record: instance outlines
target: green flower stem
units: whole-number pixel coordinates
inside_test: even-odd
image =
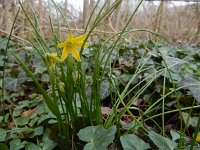
[[[47,94],[46,92],[42,87],[38,81],[30,70],[22,61],[15,53],[14,51],[10,49],[10,50],[12,54],[17,60],[21,65],[23,69],[24,69],[27,74],[28,75],[30,76],[38,89],[42,95],[49,109],[57,118],[58,122],[58,127],[61,134],[62,132],[62,128],[64,128],[63,122],[61,116],[58,106]]]
[[[71,54],[69,54],[69,56],[67,58],[67,82],[68,82],[66,86],[67,93],[66,94],[67,99],[69,108],[68,106],[69,112],[71,117],[69,118],[73,121],[71,121],[74,132],[76,133],[76,129],[78,116],[77,112],[76,101],[74,98],[74,83],[75,85],[73,77],[74,62],[73,58]]]
[[[78,81],[76,89],[78,91],[80,99],[81,106],[81,110],[83,117],[84,115],[83,120],[83,124],[84,126],[88,126],[88,124],[93,125],[94,125],[93,122],[94,119],[93,114],[93,108],[89,107],[93,104],[90,104],[93,102],[89,103],[88,104],[88,100],[86,94],[86,81],[85,74],[83,74],[81,70],[78,69],[79,74],[78,73]],[[79,76],[80,73],[82,75],[80,76]]]
[[[52,99],[48,96],[46,92],[42,87],[38,81],[30,70],[21,60],[15,53],[14,51],[10,49],[10,51],[12,54],[22,66],[23,68],[26,72],[32,79],[35,84],[42,95],[50,111],[57,117],[58,121],[59,122],[61,123],[62,121],[60,112],[58,107]]]
[[[100,82],[102,82],[98,79],[100,79],[99,76],[100,78],[99,70],[100,72],[99,67],[100,65],[98,61],[98,57],[93,58],[95,59],[95,64],[93,76],[92,91],[92,96],[94,97],[91,97],[91,109],[90,107],[91,111],[93,106],[94,108],[93,107],[94,111],[93,109],[94,112],[95,124],[100,124],[102,120],[101,119],[101,109],[100,111],[101,106],[100,101],[101,103],[100,94]],[[97,56],[99,55],[94,55]]]
[[[55,78],[53,70],[53,68],[48,66],[47,69],[48,67],[48,72],[50,79],[50,80],[52,87],[52,93],[54,102],[58,104],[57,99],[56,93],[55,90],[56,90],[55,87]]]
[[[162,96],[162,128],[163,136],[165,136],[165,114],[164,116],[165,108],[165,98],[166,97]],[[166,75],[167,71],[166,69],[165,73],[163,85],[163,91],[162,95],[166,95],[165,94],[166,90],[165,92],[166,82]]]

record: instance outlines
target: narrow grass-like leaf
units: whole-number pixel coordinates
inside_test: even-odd
[[[46,92],[42,87],[31,71],[29,69],[21,60],[14,52],[13,50],[10,50],[13,55],[22,66],[23,68],[29,76],[30,76],[37,87],[39,91],[40,91],[43,96],[46,103],[51,112],[57,117],[60,118],[60,113],[58,107],[54,101],[48,96]]]

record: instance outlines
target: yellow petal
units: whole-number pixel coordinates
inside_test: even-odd
[[[49,54],[49,56],[53,61],[57,62],[61,62],[61,60],[62,59],[58,58],[57,53],[51,53],[53,54]]]
[[[55,62],[58,63],[56,62],[60,62],[62,61],[58,58],[57,53],[46,53],[45,57],[46,63],[50,68],[53,67]]]
[[[75,47],[73,47],[72,54],[72,55],[76,60],[80,62],[81,60],[79,52]]]
[[[63,43],[59,43],[57,46],[60,48],[64,47],[66,44],[66,42],[61,42]]]
[[[75,38],[74,38],[73,34],[70,33],[67,39],[63,42],[59,44],[58,45],[59,48],[63,48],[62,54],[61,57],[61,61],[64,61],[70,52],[71,54],[72,52],[72,56],[78,61],[82,61],[81,60],[79,52],[76,47],[82,47],[82,46],[87,35],[88,34],[84,34]],[[88,42],[87,44],[86,42],[83,47],[86,48],[89,46]]]
[[[68,42],[74,39],[73,33],[72,35],[71,32],[67,39],[63,42],[58,44],[58,47],[61,48],[67,45]]]
[[[200,142],[200,132],[197,133],[196,141],[199,142]]]
[[[75,45],[79,47],[82,47],[83,43],[84,42],[79,41],[81,42],[72,43]],[[86,48],[89,46],[89,43],[86,42],[83,47]]]
[[[73,40],[74,38],[73,34],[71,33],[70,33],[67,39],[68,40]]]
[[[82,41],[82,43],[85,39],[87,35],[88,34],[84,34],[82,35],[77,37],[72,40],[73,43],[80,42]]]
[[[86,48],[89,46],[89,43],[86,42],[83,47]]]
[[[67,58],[68,54],[67,48],[65,47],[64,46],[61,57],[61,61],[63,61]]]

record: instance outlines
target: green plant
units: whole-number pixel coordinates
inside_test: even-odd
[[[36,66],[34,70],[21,56],[21,53],[17,53],[11,49],[9,50],[35,84],[37,89],[43,97],[38,100],[30,98],[26,101],[19,102],[11,114],[13,120],[14,120],[16,128],[9,130],[0,127],[1,133],[0,137],[1,141],[6,141],[6,137],[10,132],[10,147],[15,147],[12,145],[18,145],[18,149],[23,148],[53,149],[56,145],[50,138],[50,131],[44,128],[44,122],[58,126],[59,134],[54,135],[61,143],[57,144],[59,148],[64,149],[67,147],[83,147],[81,141],[88,142],[83,149],[104,149],[110,145],[127,149],[145,149],[158,147],[160,149],[192,148],[196,146],[195,141],[198,131],[199,117],[197,125],[193,125],[197,127],[192,145],[185,143],[187,125],[191,125],[190,120],[193,111],[200,108],[195,101],[199,102],[199,80],[198,76],[199,70],[199,63],[193,64],[193,61],[199,61],[199,53],[190,51],[186,54],[178,48],[171,48],[169,43],[163,43],[161,39],[167,40],[159,34],[146,29],[128,29],[128,25],[141,5],[142,1],[140,1],[132,13],[123,30],[112,35],[96,44],[88,44],[87,42],[89,37],[99,23],[114,11],[122,0],[117,0],[110,8],[103,11],[107,2],[105,1],[96,18],[90,24],[92,13],[84,33],[88,33],[75,38],[72,33],[69,27],[66,19],[64,19],[70,32],[67,40],[61,43],[61,28],[59,25],[57,32],[54,28],[54,23],[49,15],[53,38],[49,41],[45,40],[35,15],[35,22],[31,20],[21,4],[23,11],[33,28],[33,32],[30,32],[31,38],[27,38],[33,49],[30,53],[34,54],[34,59],[32,60]],[[158,43],[151,40],[146,41],[124,42],[123,38],[136,32],[147,32],[159,39]],[[175,131],[168,133],[165,128],[167,116],[178,112],[180,128],[181,133]],[[2,84],[4,93],[5,89],[17,92],[17,90],[23,82],[17,82],[20,80],[13,78]],[[37,104],[40,109],[45,108],[45,111],[37,111],[33,115],[24,117],[20,115],[23,112],[34,110]],[[37,144],[27,141],[22,141],[18,135],[28,134],[32,138],[36,138]],[[193,97],[192,105],[183,104],[179,99],[188,96]],[[8,123],[9,112],[0,117],[0,122]],[[105,107],[108,111],[104,112],[102,104],[105,99],[109,102],[109,107]],[[63,17],[63,15],[58,5],[53,0],[52,3]],[[184,120],[183,111],[189,111],[189,115]],[[6,55],[10,39],[9,37],[6,49]],[[45,88],[41,85],[44,83],[48,85]],[[5,75],[5,59],[4,61],[4,77]],[[25,125],[33,128],[24,128]],[[100,1],[99,0],[94,8],[95,9]],[[42,135],[42,140],[37,139]],[[3,100],[7,98],[3,94]],[[183,121],[186,125],[183,129]],[[190,74],[190,76],[185,76],[185,74]],[[183,89],[188,89],[186,93]],[[172,140],[168,137],[172,135]],[[0,146],[5,148],[5,144]],[[79,51],[75,48],[80,47]],[[152,130],[156,129],[157,133]]]

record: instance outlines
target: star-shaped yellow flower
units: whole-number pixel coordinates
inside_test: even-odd
[[[45,57],[46,63],[50,68],[54,66],[54,62],[55,63],[61,62],[61,60],[62,59],[58,58],[57,53],[46,53]]]
[[[74,34],[70,34],[68,38],[63,42],[59,44],[58,45],[59,48],[63,48],[62,54],[61,56],[61,60],[64,61],[67,57],[70,52],[74,58],[78,61],[81,61],[80,55],[78,50],[77,47],[82,47],[84,41],[87,35],[88,34],[84,34],[75,38],[73,35]],[[84,44],[84,48],[86,48],[90,45],[87,43],[86,43]]]

